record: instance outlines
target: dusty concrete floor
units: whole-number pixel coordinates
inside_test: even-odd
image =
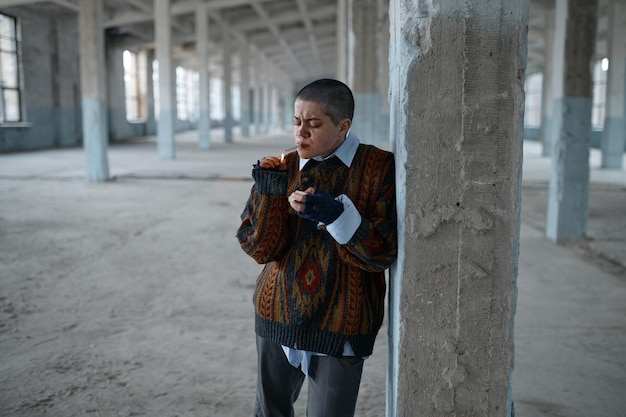
[[[82,180],[82,151],[76,149],[0,155],[0,396],[0,416],[250,416],[254,397],[255,357],[251,293],[259,267],[242,253],[233,235],[251,183],[245,180],[252,162],[262,155],[275,153],[291,142],[288,136],[280,135],[237,141],[232,146],[217,142],[211,152],[196,151],[191,135],[181,135],[176,161],[158,161],[152,140],[110,147],[112,182],[93,185]],[[557,245],[542,237],[547,185],[542,176],[546,162],[529,143],[523,197],[518,308],[516,319],[516,366],[513,383],[517,415],[535,417],[626,417],[626,275],[623,263],[626,258],[626,182],[613,172],[604,182],[598,173],[591,183],[590,240],[574,245]],[[356,416],[383,417],[385,408],[386,337],[383,328],[373,356],[367,360]],[[304,398],[299,399],[298,410],[303,416]]]

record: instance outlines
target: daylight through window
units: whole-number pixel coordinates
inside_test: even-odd
[[[0,122],[18,122],[23,120],[22,115],[22,95],[20,85],[19,34],[16,19],[0,13],[0,87],[1,91],[0,98]]]

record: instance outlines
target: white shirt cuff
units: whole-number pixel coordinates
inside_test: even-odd
[[[352,237],[360,225],[362,219],[358,210],[350,199],[344,194],[342,194],[335,199],[343,204],[344,211],[334,222],[326,226],[326,229],[339,244],[346,244]]]

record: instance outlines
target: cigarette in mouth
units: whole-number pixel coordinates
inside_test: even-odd
[[[284,150],[282,154],[281,152],[281,157],[280,161],[282,162],[284,159],[285,153],[289,153],[297,149],[298,147],[298,145],[294,145],[296,146],[293,146]]]
[[[291,152],[295,150],[300,146],[296,145],[294,146],[293,146],[284,150],[285,153],[287,153]]]

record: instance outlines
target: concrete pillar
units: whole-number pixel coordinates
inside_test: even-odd
[[[285,124],[285,128],[291,130],[294,122],[294,112],[293,103],[295,103],[295,96],[296,92],[293,83],[289,83],[285,90],[285,113],[284,117]]]
[[[255,134],[263,134],[263,102],[264,104],[263,97],[264,89],[263,81],[265,77],[264,70],[263,58],[260,54],[257,58],[255,63],[256,67],[255,76],[255,95],[254,99],[255,115]]]
[[[273,130],[274,118],[274,99],[275,93],[273,81],[271,78],[267,83],[265,101],[266,114],[265,127],[265,132],[268,133]]]
[[[348,63],[348,45],[351,37],[349,27],[348,2],[352,0],[337,0],[336,30],[337,32],[337,60],[336,79],[347,84],[350,77]]]
[[[240,74],[240,92],[241,114],[240,124],[241,128],[241,137],[250,137],[250,110],[251,106],[250,99],[250,85],[249,62],[249,46],[247,38],[246,38],[240,48],[241,65]]]
[[[278,89],[276,79],[274,76],[270,86],[270,108],[269,125],[270,131],[275,130],[277,126],[278,104]]]
[[[561,77],[562,73],[554,74],[554,63],[555,59],[554,55],[555,27],[555,14],[554,7],[550,7],[544,14],[544,37],[545,43],[544,64],[544,68],[542,80],[542,119],[541,126],[542,156],[550,156],[553,144],[553,132],[552,126],[553,110],[553,80],[555,76]]]
[[[281,110],[280,129],[283,130],[287,129],[291,130],[293,123],[293,104],[295,100],[292,83],[289,82],[282,86],[281,93]],[[285,74],[285,80],[288,80],[288,78]]]
[[[353,41],[348,52],[349,67],[351,71],[348,82],[353,91],[355,100],[355,112],[353,121],[352,130],[363,143],[370,143],[380,146],[382,141],[380,132],[381,106],[382,97],[379,90],[378,67],[379,36],[376,31],[371,29],[377,27],[378,9],[378,0],[348,0],[348,12],[350,30]]]
[[[156,57],[158,64],[159,78],[158,76],[159,92],[159,115],[157,127],[157,144],[159,157],[163,159],[175,159],[175,131],[174,127],[175,115],[174,74],[172,62],[171,45],[171,27],[170,0],[155,0],[154,6],[155,20]]]
[[[552,101],[549,106],[551,113],[551,120],[549,126],[549,131],[547,141],[548,145],[544,154],[545,156],[552,155],[557,139],[560,134],[560,125],[556,123],[557,113],[557,108],[560,108],[563,91],[565,56],[564,57],[565,33],[565,25],[563,19],[559,17],[559,14],[555,5],[554,16],[554,26],[552,34],[553,38],[551,45],[551,86],[550,93]],[[565,13],[562,10],[560,14]]]
[[[209,150],[211,145],[210,132],[210,111],[209,68],[208,70],[209,60],[208,52],[209,44],[209,28],[208,24],[209,20],[207,12],[207,4],[202,1],[197,3],[196,16],[196,35],[197,39],[196,46],[198,73],[199,103],[198,136],[198,149]]]
[[[226,143],[233,143],[233,122],[232,99],[232,74],[231,37],[229,29],[227,25],[223,24],[222,29],[223,63],[224,91],[224,138]]]
[[[262,81],[263,85],[263,104],[262,108],[263,112],[263,116],[262,121],[263,121],[262,128],[263,133],[268,133],[270,128],[271,102],[271,84],[269,80],[271,73],[270,65],[267,59],[264,56],[263,63],[263,72],[264,76]]]
[[[109,179],[108,155],[108,148],[106,70],[104,55],[104,31],[102,26],[103,12],[102,0],[79,0],[79,34],[80,68],[82,103],[82,124],[86,171],[85,176],[87,181],[102,182]]]
[[[254,87],[253,107],[254,123],[254,130],[255,134],[261,134],[262,132],[262,85],[261,81],[262,77],[261,70],[258,66],[258,60],[255,68]]]
[[[622,169],[623,163],[623,157],[626,138],[626,117],[625,113],[626,73],[626,2],[613,0],[610,5],[609,14],[608,52],[609,66],[607,75],[606,96],[606,108],[602,146],[602,161],[601,165],[603,168]]]
[[[264,130],[267,134],[272,130],[273,120],[273,110],[274,112],[273,103],[273,99],[274,93],[272,81],[268,81],[265,85],[266,85],[265,90],[265,103],[264,108],[266,109],[265,116]]]
[[[378,15],[377,22],[377,62],[378,66],[377,83],[381,97],[380,119],[378,131],[384,144],[389,142],[389,129],[390,113],[388,96],[389,86],[389,44],[390,40],[389,21],[389,0],[377,0]]]
[[[529,1],[438,0],[414,1],[391,0],[390,87],[392,149],[396,157],[399,256],[390,273],[389,355],[387,417],[408,416],[441,417],[456,416],[512,416],[511,377],[513,366],[513,323],[516,301],[523,124],[523,96]]]
[[[597,0],[557,0],[556,4],[555,59],[563,58],[560,88],[555,88],[554,127],[557,132],[553,149],[549,190],[546,232],[547,237],[556,241],[584,237],[586,234],[588,209],[589,156],[591,134],[592,82],[591,65],[595,44],[597,21]]]
[[[155,116],[157,109],[155,109],[155,94],[153,78],[154,70],[153,61],[155,61],[155,50],[146,50],[147,63],[146,67],[147,91],[147,95],[146,102],[147,100],[148,117],[146,123],[146,134],[155,135],[157,131],[156,122],[156,116]]]

